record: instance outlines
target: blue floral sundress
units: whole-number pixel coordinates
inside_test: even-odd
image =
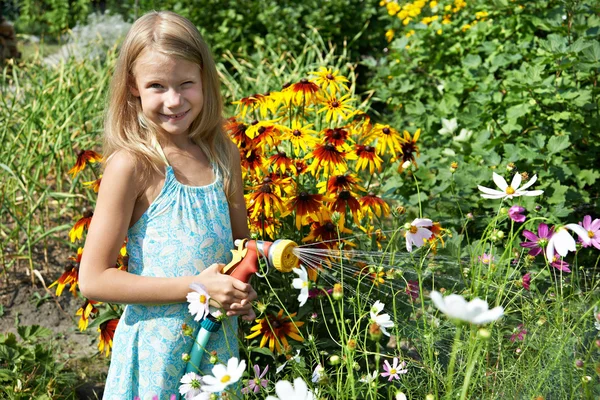
[[[195,275],[213,263],[227,263],[231,258],[232,235],[229,211],[220,176],[214,167],[216,179],[212,184],[198,187],[184,185],[177,181],[171,166],[167,166],[164,185],[160,193],[144,214],[128,231],[127,251],[129,255],[129,272],[143,276],[172,277]],[[194,328],[194,339],[200,326],[188,312],[187,303],[163,305],[127,305],[116,329],[113,341],[113,352],[103,397],[106,400],[147,399],[157,395],[160,400],[167,399],[173,394],[178,394],[179,381],[185,372],[186,364],[182,359],[182,353],[190,353],[194,340],[182,334],[182,323]],[[226,363],[231,356],[239,357],[237,333],[237,317],[225,319],[220,331],[212,335],[206,350],[216,351],[220,362]],[[209,363],[209,357],[204,356],[200,368],[203,373],[209,373],[213,365]]]

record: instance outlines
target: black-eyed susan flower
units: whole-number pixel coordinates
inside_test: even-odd
[[[102,303],[92,300],[86,299],[83,305],[76,311],[76,315],[80,317],[78,322],[78,326],[81,332],[82,331],[86,330],[89,324],[90,317],[91,317],[98,312],[98,309],[94,306]]]
[[[250,219],[250,227],[251,233],[259,235],[261,238],[266,239],[267,237],[271,239],[275,238],[277,233],[281,228],[281,218],[276,218],[270,217],[268,218],[263,215],[259,214],[256,219]]]
[[[323,138],[324,136],[324,141],[333,145],[341,147],[346,151],[350,151],[351,149],[348,142],[351,142],[350,134],[348,130],[343,128],[334,128],[332,129],[325,129],[322,133]]]
[[[303,339],[299,334],[298,327],[304,325],[304,322],[292,320],[297,315],[294,313],[283,317],[283,310],[280,310],[277,315],[270,314],[263,318],[256,320],[257,324],[251,328],[252,333],[246,336],[247,340],[263,335],[259,346],[264,347],[267,343],[270,350],[276,353],[282,353],[282,348],[289,347],[287,336],[302,343]]]
[[[229,135],[233,142],[241,149],[248,147],[252,140],[246,133],[247,125],[243,123],[238,121],[233,117],[228,119],[224,125],[224,129]]]
[[[356,225],[359,225],[359,220],[362,215],[360,203],[358,201],[355,194],[348,190],[344,190],[339,192],[329,206],[330,210],[341,214],[345,214],[347,209],[349,210],[351,214]]]
[[[112,347],[113,339],[114,335],[119,319],[114,319],[104,322],[99,326],[98,331],[100,334],[99,338],[98,347],[100,353],[105,353],[106,357],[110,356],[110,351]]]
[[[254,148],[247,151],[242,151],[241,163],[243,170],[253,175],[259,176],[263,176],[266,172],[264,165],[264,158],[262,152],[259,148]]]
[[[360,185],[360,180],[355,174],[347,173],[343,175],[335,175],[331,177],[326,181],[319,182],[317,185],[320,193],[326,193],[333,194],[338,193],[345,190],[353,191],[357,190],[364,191],[366,190]]]
[[[83,248],[79,247],[77,251],[77,255],[74,257],[69,257],[69,260],[74,261],[74,263],[69,263],[65,268],[65,270],[58,280],[52,283],[48,288],[53,288],[51,287],[57,286],[56,293],[57,296],[60,296],[66,285],[71,285],[69,290],[75,297],[77,296],[78,276],[79,264],[80,264]]]
[[[328,143],[324,144],[317,144],[314,150],[305,157],[305,159],[313,159],[313,160],[307,171],[311,172],[317,179],[322,171],[327,175],[338,173],[339,174],[345,173],[347,169],[347,160],[352,160],[356,159],[356,155],[352,153],[348,153],[343,151],[339,148],[331,144]]]
[[[294,211],[296,215],[295,221],[297,229],[301,227],[304,219],[310,216],[317,220],[320,216],[319,210],[323,207],[323,201],[328,201],[331,200],[322,195],[318,194],[311,194],[306,191],[302,191],[288,201],[287,207],[289,211]]]
[[[295,174],[296,172],[296,167],[293,159],[289,158],[286,152],[280,150],[269,158],[267,161],[267,165],[271,166],[274,171],[278,171],[282,174],[286,173],[288,170]]]
[[[357,144],[354,148],[358,160],[356,164],[356,167],[359,171],[368,168],[371,175],[376,171],[381,173],[382,167],[382,159],[377,153],[375,147],[367,145],[363,145]]]
[[[321,100],[322,108],[318,110],[318,113],[326,112],[325,118],[327,122],[334,121],[341,119],[345,120],[352,111],[352,107],[348,104],[354,100],[350,97],[350,94],[342,95],[344,96],[339,97],[333,94],[329,94]]]
[[[329,243],[338,240],[342,234],[351,234],[352,231],[344,226],[340,226],[333,222],[331,216],[331,212],[326,208],[321,209],[319,218],[311,221],[309,234],[302,240],[304,243],[323,242]]]
[[[293,146],[295,156],[300,156],[300,149],[304,154],[317,143],[317,139],[312,135],[316,135],[316,131],[311,129],[314,125],[313,124],[303,125],[298,120],[293,120],[290,128],[284,128],[283,135],[281,136],[281,140],[288,140]]]
[[[97,179],[93,181],[83,182],[83,185],[86,187],[90,187],[95,191],[93,192],[98,193],[100,186],[102,178],[102,174],[101,174],[98,179]]]
[[[295,104],[305,106],[316,102],[317,98],[317,94],[319,91],[319,86],[305,78],[302,78],[300,81],[291,85],[283,91],[289,91],[295,94],[293,98]]]
[[[282,127],[277,124],[277,120],[257,121],[255,120],[246,130],[246,135],[252,139],[255,146],[264,148],[265,143],[273,147],[280,141],[280,134]]]
[[[239,113],[241,118],[245,118],[248,111],[253,112],[259,103],[259,98],[263,95],[255,94],[254,95],[242,98],[242,99],[232,102],[232,104],[237,105],[241,108]]]
[[[68,236],[71,242],[82,239],[83,231],[88,229],[91,222],[93,215],[93,211],[89,210],[84,212],[83,216],[77,221],[69,232]]]
[[[341,88],[345,89],[347,92],[348,88],[345,82],[349,82],[347,78],[339,74],[339,70],[335,70],[335,71],[331,68],[320,67],[318,71],[309,72],[310,74],[318,76],[311,80],[321,87],[325,92],[329,87],[330,93],[335,94],[341,91]]]
[[[374,141],[376,141],[375,146],[376,150],[379,155],[384,155],[386,151],[395,156],[401,147],[402,137],[398,131],[388,125],[376,124],[372,130],[371,134],[365,143],[370,144]]]
[[[400,145],[402,156],[402,161],[399,167],[399,172],[403,172],[403,166],[407,161],[411,163],[416,167],[417,166],[415,154],[416,156],[420,155],[419,149],[416,143],[421,133],[421,129],[417,129],[417,130],[412,138],[409,132],[405,130],[403,133],[403,137]]]
[[[72,167],[68,172],[73,178],[79,173],[86,167],[87,163],[94,163],[102,161],[102,156],[99,154],[91,150],[81,150],[78,154],[75,166]]]
[[[286,211],[282,199],[276,194],[270,177],[265,177],[260,185],[254,187],[252,193],[248,194],[248,207],[250,214],[250,218],[255,218],[260,214],[261,214],[268,218],[274,216],[273,212],[277,209],[280,213],[280,216],[286,216]]]
[[[372,192],[369,192],[368,194],[360,198],[359,202],[361,206],[361,210],[371,218],[373,213],[378,217],[385,216],[389,215],[390,211],[389,205],[382,199]]]

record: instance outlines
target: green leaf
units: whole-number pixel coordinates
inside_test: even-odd
[[[29,326],[18,326],[17,329],[19,336],[25,341],[29,341],[38,338],[49,336],[53,333],[50,329],[37,325],[31,325]]]
[[[482,62],[482,58],[478,55],[474,55],[470,54],[463,59],[463,66],[468,69],[474,69],[480,66]]]
[[[506,114],[508,119],[513,120],[515,120],[525,115],[530,111],[531,105],[528,103],[522,103],[508,108]]]
[[[583,50],[583,55],[585,60],[592,63],[596,63],[600,62],[600,43],[597,41],[593,41],[592,44]]]
[[[583,107],[587,104],[591,103],[592,99],[592,94],[591,90],[580,90],[579,92],[579,96],[577,97],[573,100],[573,104],[578,107]]]
[[[550,204],[559,204],[564,202],[565,200],[565,195],[569,187],[558,184],[555,184],[555,185],[551,187],[552,195],[546,200]]]
[[[585,170],[581,170],[577,175],[578,185],[581,189],[582,188],[587,185],[591,186],[595,183],[598,178],[600,178],[600,174],[597,170],[587,169]]]
[[[250,347],[248,348],[249,352],[259,353],[264,355],[272,357],[274,359],[276,359],[275,355],[273,353],[270,349],[262,347]]]
[[[549,119],[555,121],[565,120],[569,120],[570,119],[572,114],[571,113],[567,111],[562,111],[564,112],[559,112],[551,114],[548,118]]]
[[[533,143],[533,145],[539,149],[543,149],[545,146],[545,142],[546,140],[544,135],[538,134],[539,135],[535,135],[532,139]]]
[[[566,136],[554,136],[549,139],[547,146],[548,150],[550,154],[554,154],[566,149],[570,146],[569,135],[564,135]]]

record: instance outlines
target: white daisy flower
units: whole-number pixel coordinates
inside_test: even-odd
[[[478,185],[478,189],[482,192],[481,196],[484,198],[493,199],[512,199],[513,197],[524,196],[537,196],[542,194],[544,190],[525,191],[537,181],[537,176],[535,175],[524,185],[519,188],[522,180],[521,174],[516,173],[513,178],[509,186],[503,177],[493,172],[493,179],[500,190],[492,189]]]
[[[220,364],[215,365],[212,369],[212,375],[206,375],[201,378],[204,384],[202,389],[203,391],[215,393],[223,391],[228,386],[237,382],[241,378],[246,366],[245,360],[240,361],[235,357],[233,357],[228,360],[227,366]]]
[[[464,321],[478,325],[494,321],[500,318],[503,314],[503,307],[499,306],[490,310],[486,301],[476,298],[468,303],[461,295],[454,294],[444,297],[437,291],[432,291],[430,297],[437,308],[448,317]]]
[[[300,268],[292,268],[293,272],[297,274],[298,278],[293,279],[292,283],[292,287],[296,289],[300,289],[300,294],[298,295],[298,299],[300,307],[304,305],[308,299],[310,282],[309,281],[307,272],[304,266],[300,266]]]
[[[180,381],[181,385],[179,388],[179,393],[187,400],[191,400],[197,395],[201,393],[201,381],[202,377],[197,374],[193,372],[189,372],[182,377]]]
[[[267,400],[315,400],[315,396],[308,388],[305,382],[300,378],[296,378],[293,384],[287,381],[283,380],[276,383],[275,388],[276,393],[278,397],[269,396],[265,399]]]
[[[195,316],[193,320],[199,321],[203,319],[209,312],[209,303],[210,297],[204,285],[196,282],[189,285],[193,292],[188,293],[186,297],[188,302],[188,309],[191,315]]]
[[[589,244],[591,241],[587,231],[581,226],[577,224],[568,224],[557,229],[552,235],[548,242],[546,249],[546,255],[549,262],[553,261],[555,252],[559,254],[560,256],[565,257],[569,251],[576,252],[576,242],[566,229],[568,229],[576,233],[585,244]]]
[[[370,315],[371,321],[377,324],[380,328],[382,332],[389,337],[390,335],[386,329],[394,327],[394,322],[392,322],[388,314],[380,314],[384,308],[384,304],[377,300],[373,305],[370,311]]]

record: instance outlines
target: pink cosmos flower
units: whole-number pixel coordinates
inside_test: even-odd
[[[590,215],[586,215],[583,220],[583,222],[579,222],[579,225],[583,226],[583,227],[587,232],[589,238],[591,242],[582,244],[583,247],[588,247],[592,245],[600,250],[600,219],[594,219],[592,222],[592,218]]]
[[[511,335],[510,340],[511,342],[515,342],[515,340],[523,341],[528,331],[525,329],[523,324],[519,324],[516,329],[517,331]]]
[[[508,214],[509,216],[513,221],[521,223],[525,221],[526,217],[522,213],[526,210],[522,207],[517,205],[514,205],[509,209]]]
[[[268,384],[268,379],[263,379],[268,370],[268,364],[265,368],[261,374],[259,365],[254,365],[253,367],[255,374],[255,378],[249,380],[247,386],[241,390],[243,394],[248,394],[252,391],[254,393],[259,393],[261,386],[266,389]]]
[[[486,253],[483,253],[482,255],[478,257],[480,262],[481,262],[484,264],[488,265],[492,262],[494,261],[494,257]]]
[[[568,273],[572,272],[571,271],[568,267],[569,267],[569,264],[562,259],[563,258],[556,255],[555,255],[553,260],[550,265],[555,268],[561,271]]]
[[[540,223],[537,230],[538,234],[537,236],[532,232],[528,230],[524,230],[523,234],[528,241],[520,243],[521,247],[529,248],[530,249],[528,253],[531,256],[538,256],[547,245],[554,232],[552,227],[549,229],[545,223]]]
[[[416,218],[411,224],[407,223],[405,226],[406,231],[405,235],[406,241],[406,247],[408,252],[411,252],[413,244],[417,247],[420,247],[424,245],[425,241],[429,239],[433,234],[428,228],[433,226],[431,219]]]
[[[381,373],[381,377],[389,377],[388,381],[392,381],[394,379],[399,379],[399,374],[404,374],[408,372],[408,369],[403,369],[406,364],[404,361],[399,364],[399,359],[396,357],[394,357],[392,366],[390,366],[389,362],[385,359],[383,369],[386,371]]]
[[[531,275],[528,271],[522,278],[522,280],[523,288],[529,291],[530,289]]]

